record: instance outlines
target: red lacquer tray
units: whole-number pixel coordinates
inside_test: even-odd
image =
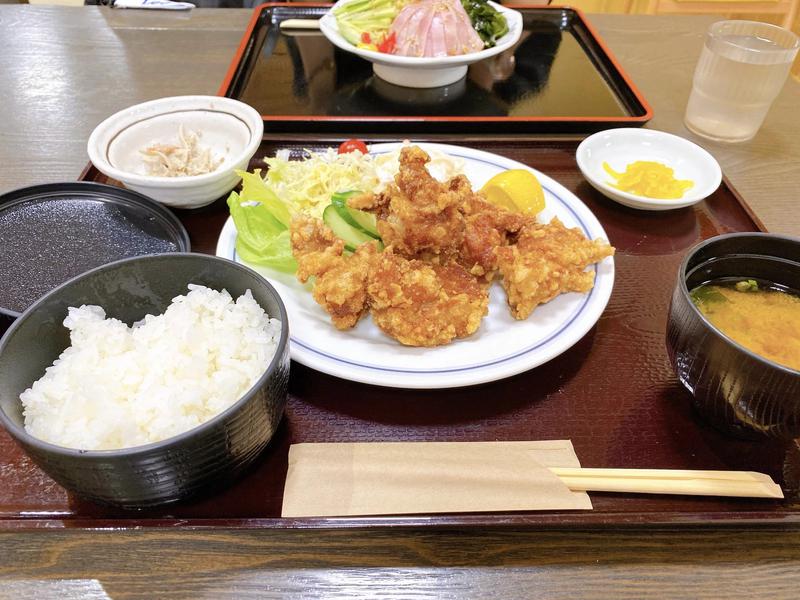
[[[309,527],[428,526],[603,527],[632,525],[800,523],[800,508],[793,493],[797,486],[796,448],[769,441],[734,440],[713,430],[694,414],[689,397],[671,373],[663,339],[668,305],[679,262],[689,247],[703,239],[724,232],[762,230],[759,222],[726,183],[709,199],[692,208],[659,213],[630,210],[600,196],[581,178],[574,160],[576,140],[463,143],[521,161],[545,172],[576,193],[598,217],[617,249],[615,289],[603,317],[583,339],[563,355],[542,366],[509,379],[475,387],[432,391],[378,388],[341,380],[293,363],[287,413],[278,433],[255,467],[230,488],[184,503],[141,512],[126,512],[93,505],[68,494],[31,463],[4,432],[0,434],[0,527],[124,527],[141,526],[303,528]],[[537,440],[570,438],[585,467],[620,467],[755,470],[768,473],[788,491],[786,501],[591,493],[594,511],[323,519],[279,519],[289,444],[297,442]],[[190,233],[194,251],[212,253],[227,213],[223,200],[203,210],[176,212]],[[281,144],[265,141],[257,157],[272,154]],[[88,168],[82,179],[109,182],[93,168]],[[295,148],[320,146],[318,141],[287,144]]]
[[[652,110],[588,20],[574,8],[513,5],[523,16],[523,34],[512,49],[472,65],[467,76],[454,84],[430,89],[395,86],[374,76],[371,63],[330,43],[318,30],[311,28],[281,28],[283,21],[298,19],[313,22],[327,12],[331,5],[300,3],[269,3],[256,8],[218,95],[239,99],[256,108],[263,116],[266,132],[315,132],[420,134],[441,133],[582,133],[620,126],[641,126],[651,118]]]

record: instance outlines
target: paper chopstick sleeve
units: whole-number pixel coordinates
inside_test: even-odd
[[[536,461],[536,442],[406,443],[300,444],[291,446],[282,513],[284,517],[352,516],[540,510],[591,509],[591,502],[585,493],[571,491],[548,469]],[[574,453],[569,442],[559,441],[560,447],[546,444],[540,449],[545,455],[545,462],[552,462],[554,450],[566,456],[562,464],[574,466]]]

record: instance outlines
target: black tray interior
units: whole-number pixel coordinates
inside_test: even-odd
[[[346,131],[377,132],[470,132],[481,131],[532,132],[585,132],[623,125],[642,125],[649,117],[649,109],[628,83],[579,13],[569,8],[523,8],[524,30],[520,43],[512,50],[472,65],[466,78],[452,85],[429,89],[404,88],[374,77],[370,62],[335,47],[317,30],[282,31],[279,25],[284,19],[318,19],[328,8],[296,4],[259,7],[258,16],[232,78],[221,94],[247,102],[264,116],[268,131],[339,132]]]

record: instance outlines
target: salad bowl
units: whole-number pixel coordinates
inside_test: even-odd
[[[330,10],[320,19],[319,26],[322,33],[330,42],[339,48],[372,62],[375,75],[388,82],[396,85],[413,88],[431,88],[449,85],[465,77],[469,65],[497,55],[511,48],[520,38],[523,28],[523,20],[520,12],[492,2],[487,2],[505,17],[508,25],[508,32],[498,40],[494,47],[466,54],[437,57],[421,57],[403,56],[360,48],[347,41],[340,32],[335,15]]]

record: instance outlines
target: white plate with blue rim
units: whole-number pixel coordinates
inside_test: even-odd
[[[367,315],[352,330],[340,331],[332,325],[327,314],[313,299],[310,286],[301,284],[292,276],[262,267],[253,267],[273,284],[285,303],[289,319],[291,356],[293,360],[324,373],[353,381],[382,386],[415,389],[431,389],[467,386],[499,380],[527,371],[560,355],[580,340],[595,324],[603,312],[611,295],[614,279],[613,256],[589,268],[595,272],[594,287],[586,294],[566,293],[536,308],[527,320],[518,321],[512,317],[507,306],[505,294],[497,281],[491,287],[489,312],[476,333],[443,346],[431,348],[408,347],[383,334]],[[579,198],[553,179],[523,164],[495,154],[456,146],[420,143],[421,148],[433,148],[464,161],[464,172],[477,190],[492,176],[509,169],[527,169],[537,177],[544,190],[546,207],[537,217],[544,223],[557,216],[567,227],[577,227],[589,239],[608,239],[598,220]],[[216,255],[243,263],[235,248],[237,231],[230,217],[221,230]],[[396,150],[398,143],[370,145],[370,153],[378,155]]]

